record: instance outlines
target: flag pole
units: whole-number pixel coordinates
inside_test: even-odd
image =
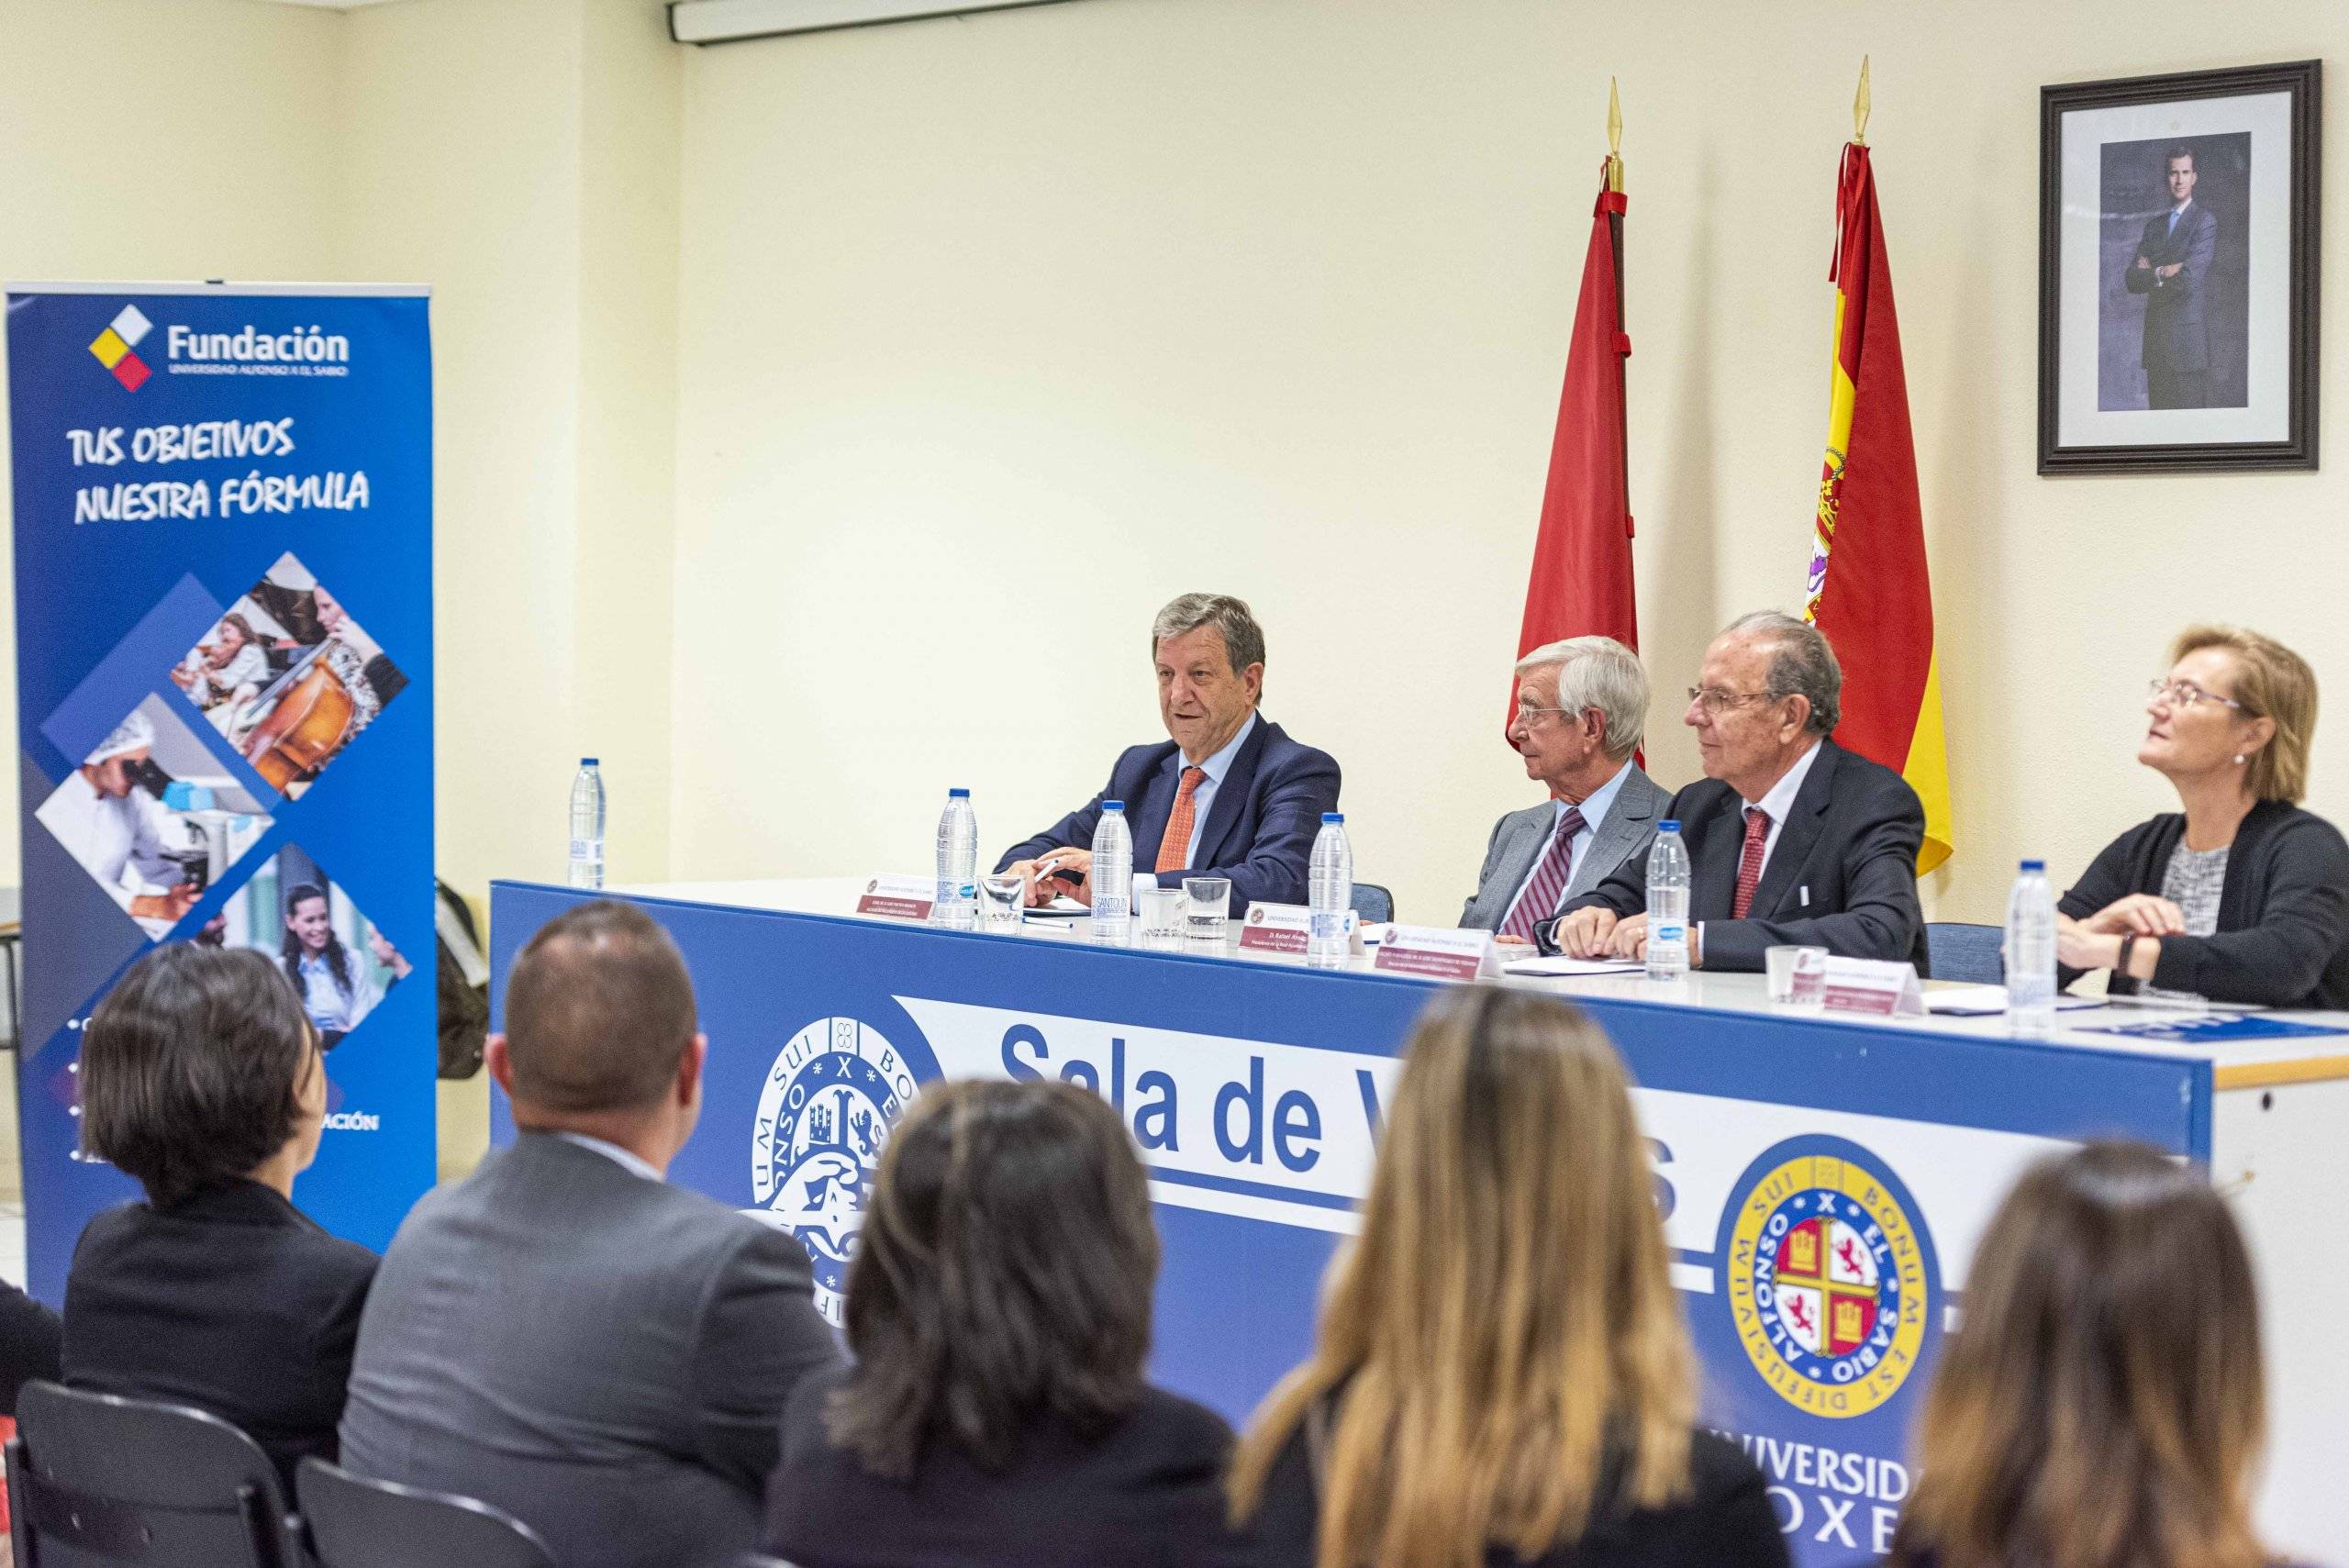
[[[1609,150],[1607,164],[1608,189],[1614,194],[1622,194],[1624,190],[1623,165],[1620,154],[1622,128],[1620,100],[1616,80],[1610,75],[1609,111],[1607,124]]]
[[[1864,54],[1863,64],[1854,105],[1854,130],[1853,139],[1856,145],[1865,146],[1865,131],[1871,110],[1869,57]]]

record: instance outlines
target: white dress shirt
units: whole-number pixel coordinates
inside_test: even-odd
[[[662,1173],[631,1151],[611,1142],[575,1131],[559,1129],[552,1132],[551,1136],[604,1156],[635,1175],[649,1181],[661,1182],[664,1180]]]
[[[1252,710],[1239,730],[1222,748],[1197,764],[1205,774],[1194,790],[1194,817],[1182,864],[1186,867],[1197,867],[1197,853],[1216,791],[1230,771],[1236,754],[1259,721]],[[1192,765],[1177,752],[1177,788],[1182,772]]]
[[[1583,826],[1571,841],[1571,868],[1577,873],[1596,840],[1598,828],[1630,771],[1632,764],[1628,759],[1612,777],[1578,803],[1553,797],[1553,832],[1529,864],[1497,929],[1506,929],[1509,918],[1553,843],[1557,829],[1570,806],[1582,813]],[[1567,886],[1561,887],[1559,902],[1564,904],[1574,877],[1570,873]],[[1538,917],[1546,918],[1557,912],[1553,909],[1542,912]]]
[[[1757,807],[1768,814],[1769,821],[1760,874],[1765,874],[1785,824],[1809,771],[1818,759],[1820,749],[1815,740],[1812,745],[1759,800],[1743,802],[1748,809]]]

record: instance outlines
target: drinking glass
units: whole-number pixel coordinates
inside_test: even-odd
[[[984,876],[978,879],[977,914],[980,925],[996,928],[1015,927],[1020,923],[1024,903],[1024,878],[1017,873]]]
[[[1184,934],[1187,895],[1183,886],[1150,886],[1137,889],[1138,922],[1141,938],[1146,946],[1168,945],[1179,940]]]
[[[1230,889],[1230,878],[1225,877],[1191,877],[1183,879],[1182,887],[1186,901],[1185,933],[1191,940],[1221,942],[1225,940]]]

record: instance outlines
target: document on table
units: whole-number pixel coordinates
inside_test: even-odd
[[[1059,920],[1077,918],[1090,915],[1089,907],[1063,893],[1047,904],[1025,909],[1025,916],[1030,919]]]
[[[1643,961],[1624,958],[1580,959],[1560,955],[1532,957],[1504,962],[1504,973],[1511,975],[1566,977],[1642,972],[1645,966]]]
[[[2008,1011],[2009,1002],[2005,986],[1997,984],[1958,984],[1928,988],[1924,1001],[1929,1013],[1957,1017],[1998,1015]],[[2060,993],[2054,999],[2055,1010],[2065,1011],[2095,1008],[2107,1005],[2101,996],[2077,996]]]

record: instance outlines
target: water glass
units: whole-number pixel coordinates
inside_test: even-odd
[[[1192,940],[1220,943],[1225,940],[1231,883],[1228,877],[1191,877],[1183,879],[1182,887],[1186,901],[1185,935]]]
[[[980,925],[993,928],[1016,927],[1021,920],[1024,905],[1024,878],[1017,873],[981,876],[978,880],[977,915]]]
[[[1179,941],[1184,934],[1187,895],[1183,886],[1146,886],[1136,889],[1140,936],[1145,946],[1165,946]]]
[[[1765,977],[1767,999],[1772,1005],[1784,1006],[1792,1003],[1796,960],[1802,949],[1795,945],[1774,945],[1765,949]]]

